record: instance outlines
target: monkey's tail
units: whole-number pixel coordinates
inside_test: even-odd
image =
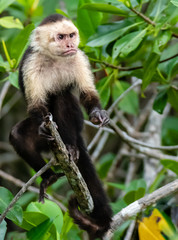
[[[97,238],[102,238],[104,234],[110,227],[110,225],[111,219],[109,219],[108,223],[97,223],[95,219],[82,213],[79,209],[78,206],[79,206],[77,200],[73,195],[69,201],[69,213],[72,218],[73,218],[75,223],[82,229],[88,232],[90,239],[91,240],[93,240]]]

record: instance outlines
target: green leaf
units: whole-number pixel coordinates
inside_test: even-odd
[[[67,233],[69,232],[73,225],[74,224],[72,218],[70,217],[68,212],[66,212],[64,216],[64,223],[62,229],[60,237],[61,235],[61,239],[65,239],[66,236],[67,238]]]
[[[172,107],[177,111],[178,111],[178,89],[175,85],[175,87],[171,86],[169,89],[168,94],[168,100]]]
[[[178,0],[171,0],[170,2],[177,7],[178,7]]]
[[[113,153],[108,153],[104,155],[103,155],[99,161],[97,165],[97,171],[98,173],[100,178],[102,179],[106,177],[110,167],[111,167],[111,165],[115,156]]]
[[[37,202],[33,202],[29,204],[26,210],[28,212],[39,212],[49,217],[54,219],[53,223],[55,226],[58,233],[60,233],[62,228],[63,222],[63,215],[61,210],[57,204],[51,201],[47,200],[46,199],[44,204]]]
[[[36,227],[32,228],[27,234],[28,238],[28,240],[46,240],[48,239],[50,235],[49,231],[51,227],[53,224],[53,219],[48,219],[46,220],[42,223]]]
[[[88,3],[84,4],[80,7],[83,9],[85,9],[95,11],[103,12],[107,13],[114,14],[121,16],[127,16],[128,14],[127,12],[116,7],[110,4],[98,3]]]
[[[88,46],[93,47],[102,46],[109,43],[125,34],[127,31],[143,23],[144,22],[140,22],[132,24],[131,23],[130,21],[122,21],[118,23],[113,25],[104,25],[99,27],[104,29],[104,34],[102,30],[102,32],[97,34],[95,38],[91,40],[87,43]]]
[[[147,32],[145,28],[144,30],[140,31],[133,32],[126,35],[117,41],[116,42],[114,45],[113,50],[113,59],[117,57],[119,55],[121,57],[125,57],[130,53],[136,49],[142,41]]]
[[[31,212],[24,211],[23,216],[23,220],[22,224],[18,225],[22,228],[29,231],[30,230],[34,227],[38,226],[40,224],[49,218],[47,217],[49,216],[47,216],[40,212],[35,212],[29,211]]]
[[[27,47],[29,39],[29,37],[31,33],[35,26],[33,25],[35,24],[29,24],[13,39],[11,46],[11,52],[10,50],[11,56],[12,58],[16,59],[16,67],[17,67]]]
[[[139,101],[138,96],[135,91],[132,90],[119,102],[118,107],[123,111],[130,114],[137,115],[139,111]],[[126,90],[130,87],[130,84],[126,83],[128,82],[120,81],[115,81],[113,85],[112,86],[112,93],[113,101],[114,101]]]
[[[178,175],[178,162],[174,161],[175,160],[171,160],[163,159],[165,160],[161,160],[161,164],[166,168],[169,169]]]
[[[162,126],[161,137],[162,141],[162,145],[171,145],[169,146],[173,145],[177,145],[178,141],[178,118],[176,117],[168,117],[164,119]]]
[[[124,197],[124,201],[128,204],[129,204],[139,199],[145,195],[146,189],[146,183],[144,179],[137,179],[139,180],[135,180],[130,183],[127,189],[127,192],[125,196]]]
[[[153,109],[156,111],[160,114],[162,114],[167,103],[168,96],[167,92],[168,94],[168,89],[164,89],[158,93],[154,101],[153,105]]]
[[[68,18],[70,18],[68,14],[67,14],[63,11],[60,9],[56,9],[56,11],[57,13],[62,15]]]
[[[19,89],[18,80],[18,71],[14,72],[10,72],[9,76],[9,80],[11,84],[15,87]]]
[[[142,89],[144,90],[149,84],[151,82],[152,78],[153,77],[155,72],[156,72],[156,69],[159,63],[160,57],[161,56],[157,54],[153,52],[153,54],[152,52],[146,62],[143,71],[144,69],[143,82]]]
[[[0,13],[4,11],[7,7],[15,1],[16,0],[1,0],[0,3]]]
[[[4,17],[0,18],[0,25],[3,27],[8,28],[12,28],[23,29],[23,25],[20,21],[20,20],[16,18],[15,20],[15,18],[11,16],[6,16],[8,17]]]
[[[109,186],[113,187],[118,189],[125,190],[126,188],[125,184],[121,184],[109,182],[105,183]]]
[[[110,84],[113,79],[113,74],[112,74],[108,77],[106,77],[100,80],[96,85],[97,88],[99,93],[102,106],[105,107],[107,104],[109,100],[111,91],[110,88]]]
[[[131,4],[130,0],[118,0],[118,1],[123,3],[126,7],[131,8],[132,7]]]
[[[7,224],[5,220],[3,220],[0,225],[0,238],[1,240],[5,240],[5,237],[7,229]]]
[[[151,193],[155,191],[160,185],[162,181],[166,178],[165,171],[166,173],[166,169],[164,167],[157,175],[153,182],[149,188],[149,193]]]
[[[89,0],[79,0],[79,5],[77,15],[77,25],[79,29],[80,33],[80,35],[83,41],[86,42],[90,36],[94,34],[96,31],[97,27],[100,23],[102,18],[102,13],[97,12],[99,13],[89,11],[85,9],[81,9],[80,6],[87,1],[87,2],[91,3],[93,1]]]
[[[117,200],[116,202],[111,202],[110,204],[112,208],[113,213],[116,214],[117,213],[127,206],[127,205],[123,199],[119,199],[121,200]]]
[[[14,197],[13,196],[11,192],[7,189],[3,187],[0,187],[0,213],[3,213],[6,209]],[[22,209],[18,203],[16,203],[9,211],[6,216],[9,219],[15,223],[21,224],[23,218],[23,214]]]

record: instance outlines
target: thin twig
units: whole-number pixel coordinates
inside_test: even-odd
[[[178,145],[172,146],[152,146],[154,145],[144,143],[131,137],[125,132],[120,129],[113,121],[110,121],[110,126],[123,140],[132,144],[136,144],[147,148],[161,150],[176,150],[178,149]]]
[[[24,187],[26,183],[22,181],[21,180],[14,177],[1,170],[0,171],[0,177],[2,177],[2,178],[11,182],[17,186],[20,187]],[[52,201],[56,203],[63,211],[67,211],[67,209],[62,203],[58,201],[50,195],[46,195],[48,196],[47,198]],[[39,189],[33,186],[29,186],[27,190],[34,193],[39,194]]]
[[[4,219],[9,211],[14,205],[27,189],[33,184],[37,177],[41,176],[41,174],[45,172],[48,169],[54,165],[54,159],[52,158],[48,163],[37,172],[34,176],[30,178],[28,182],[26,183],[16,195],[10,203],[6,209],[2,214],[0,217],[0,225],[1,223]]]
[[[111,228],[105,235],[103,239],[104,240],[109,240],[111,239],[113,234],[117,229],[120,225],[129,219],[136,216],[139,213],[145,209],[149,206],[150,206],[157,202],[161,199],[166,197],[178,191],[178,179],[176,179],[176,180],[158,189],[152,193],[132,203],[128,206],[124,208],[118,213],[113,217],[113,221],[111,224]]]
[[[97,62],[103,64],[108,67],[115,69],[118,69],[120,71],[131,71],[141,69],[143,68],[143,66],[129,67],[122,67],[111,64],[107,62],[95,59],[89,59],[92,61]],[[163,63],[172,59],[178,56],[178,54],[176,54],[170,57],[160,61],[159,64]]]
[[[156,25],[155,22],[154,22],[149,18],[142,13],[137,11],[136,9],[132,8],[130,10],[140,17],[146,22],[149,24],[152,24],[150,25],[155,26]]]

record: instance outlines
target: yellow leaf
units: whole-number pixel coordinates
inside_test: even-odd
[[[139,239],[142,240],[165,240],[165,239],[161,233],[161,232],[165,234],[166,236],[170,238],[170,237],[174,236],[175,232],[166,220],[162,214],[158,209],[154,209],[151,215],[151,216],[143,218],[142,222],[139,222],[138,232],[139,234]]]

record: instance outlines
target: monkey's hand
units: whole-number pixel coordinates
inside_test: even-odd
[[[89,119],[93,124],[98,125],[98,123],[100,127],[105,126],[109,123],[110,120],[108,114],[105,110],[95,109],[90,113],[89,118]]]
[[[69,144],[66,144],[66,147],[68,151],[69,157],[70,160],[75,162],[76,164],[79,158],[79,154],[80,155],[79,151],[77,147]]]

